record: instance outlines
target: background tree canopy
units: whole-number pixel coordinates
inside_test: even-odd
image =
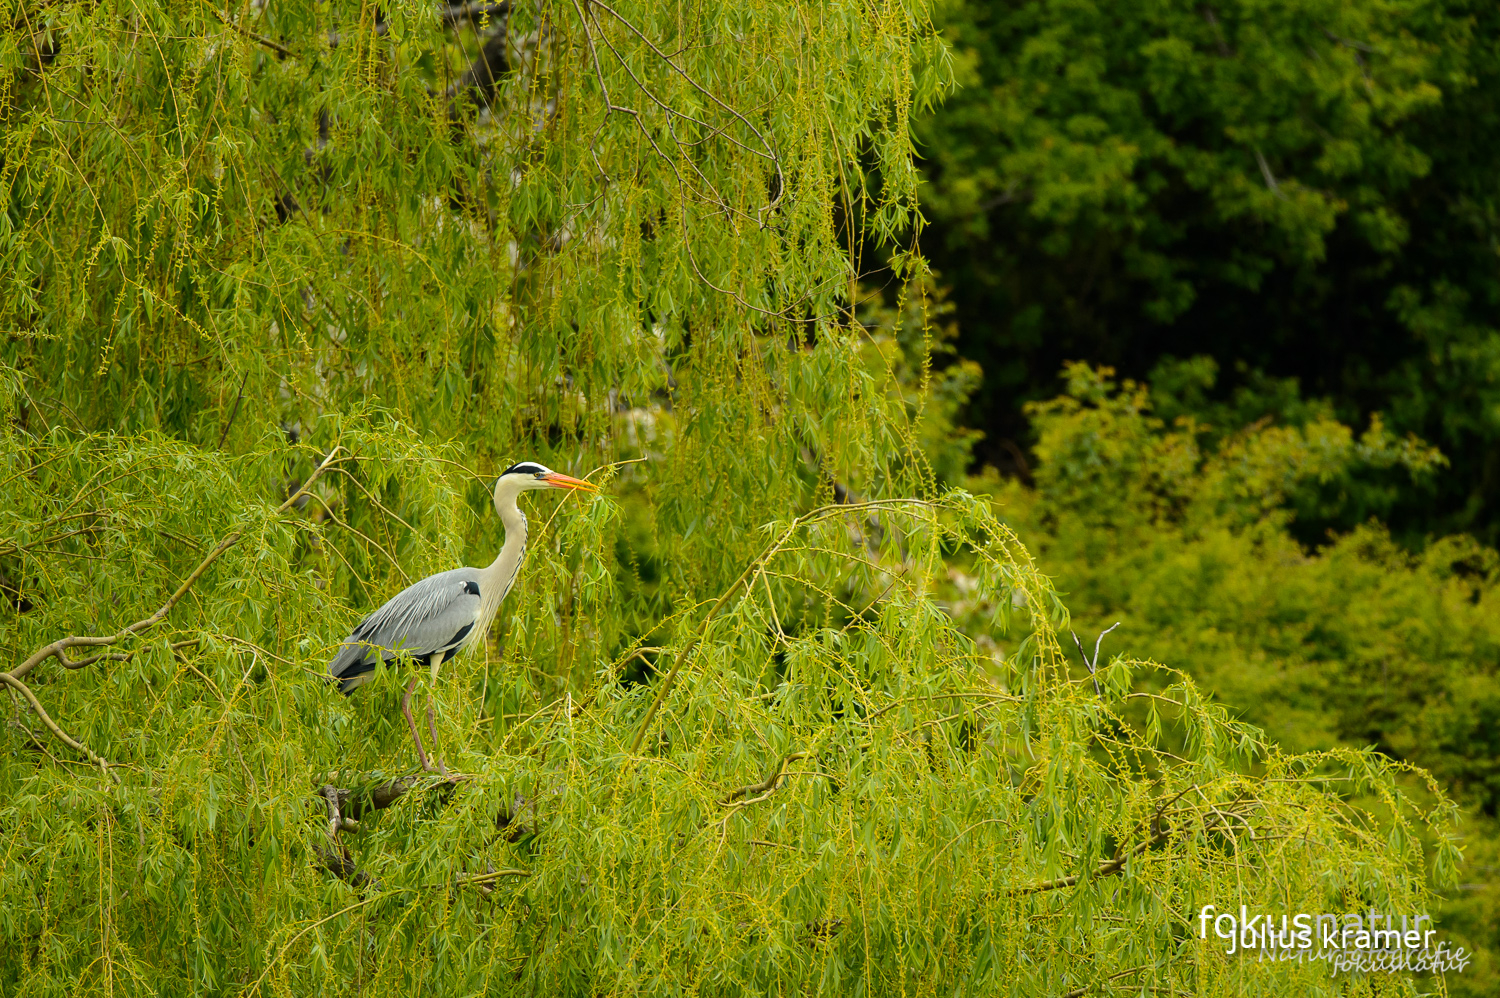
[[[1298,528],[1305,542],[1381,515],[1407,540],[1464,529],[1493,544],[1500,535],[1500,288],[1495,256],[1500,224],[1495,191],[1500,22],[1494,5],[1456,0],[1180,4],[956,2],[942,4],[938,18],[954,48],[959,90],[919,129],[931,226],[923,242],[958,306],[961,352],[984,366],[985,382],[967,418],[990,435],[979,453],[1001,467],[1018,468],[1008,446],[1031,444],[1021,404],[1049,397],[1064,360],[1109,364],[1131,377],[1188,389],[1198,418],[1236,427],[1261,416],[1300,420],[1303,398],[1326,401],[1341,420],[1362,426],[1378,411],[1397,435],[1415,433],[1441,448],[1451,467],[1418,485],[1357,497],[1334,514]]]
[[[1339,744],[1290,755],[1174,670],[1122,654],[1087,670],[1063,650],[1070,616],[1050,581],[990,503],[938,485],[962,472],[977,437],[951,428],[980,371],[951,353],[955,332],[924,276],[911,122],[950,86],[952,62],[921,5],[579,3],[453,5],[56,3],[7,7],[3,23],[0,412],[0,613],[7,709],[0,762],[0,981],[17,995],[673,992],[1342,994],[1322,965],[1246,962],[1196,938],[1197,907],[1418,913],[1457,872],[1456,807],[1411,761]],[[454,662],[435,685],[452,780],[413,777],[394,668],[346,701],[326,685],[323,665],[352,624],[411,578],[491,556],[500,536],[487,502],[493,473],[521,457],[607,482],[600,500],[536,500],[529,566],[482,653]],[[1154,522],[1281,537],[1288,462],[1331,480],[1356,463],[1419,478],[1438,466],[1430,448],[1376,427],[1357,437],[1331,419],[1248,443],[1281,490],[1207,467],[1213,486],[1196,502],[1192,461],[1164,475],[1156,435],[1102,380],[1050,408],[1057,473],[1036,478],[1062,504],[1123,453],[1154,478],[1130,503],[1177,482]],[[1066,470],[1066,421],[1097,407],[1135,449],[1110,446],[1083,478]],[[885,302],[860,302],[861,254],[873,244],[899,279]],[[1299,192],[1285,238],[1332,209]],[[1412,993],[1409,979],[1374,977],[1371,993]],[[1428,99],[1414,82],[1399,118]]]

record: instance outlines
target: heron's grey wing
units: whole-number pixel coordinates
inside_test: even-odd
[[[330,675],[339,681],[341,692],[348,693],[368,680],[380,660],[391,660],[403,654],[425,661],[434,654],[442,654],[445,661],[457,651],[476,623],[480,606],[479,569],[460,568],[433,575],[408,587],[360,623],[344,642],[329,666]]]

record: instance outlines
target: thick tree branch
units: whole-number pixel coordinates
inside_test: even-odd
[[[451,774],[435,781],[421,774],[414,774],[371,786],[352,788],[337,787],[331,782],[318,788],[314,797],[325,809],[326,821],[324,831],[329,843],[317,849],[318,857],[323,867],[333,874],[358,886],[365,886],[373,881],[368,875],[359,870],[348,850],[338,839],[341,832],[357,833],[361,830],[360,820],[370,813],[391,807],[410,791],[423,784],[448,790],[471,778],[463,774]],[[347,775],[336,772],[328,774],[329,781],[337,781]]]
[[[768,793],[775,789],[785,773],[785,768],[788,762],[808,757],[809,753],[805,752],[787,754],[782,758],[773,772],[761,783],[739,787],[722,799],[720,803],[724,805],[728,805],[743,797]]]
[[[348,788],[337,787],[331,782],[319,788],[317,795],[329,807],[330,837],[340,830],[356,830],[347,827],[350,822],[356,822],[370,813],[388,808],[423,781],[425,776],[414,774],[371,786]],[[436,783],[452,785],[465,781],[468,777],[461,774],[452,774]],[[330,773],[329,780],[339,780],[343,774]],[[339,827],[333,827],[336,819]]]

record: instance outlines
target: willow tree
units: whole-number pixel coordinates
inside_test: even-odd
[[[1248,963],[1196,938],[1198,907],[1416,912],[1424,907],[1424,844],[1442,843],[1448,808],[1371,755],[1287,757],[1169,671],[1119,657],[1086,672],[1063,654],[1066,608],[986,502],[936,489],[919,432],[931,378],[922,326],[855,322],[860,246],[884,244],[893,273],[920,290],[909,116],[941,95],[947,63],[920,4],[707,3],[207,4],[7,4],[3,79],[0,574],[6,722],[0,768],[0,978],[7,994],[682,993],[1330,993],[1344,986],[1318,965]],[[536,502],[530,563],[481,654],[456,661],[435,685],[450,779],[415,775],[393,667],[347,701],[326,685],[322,666],[353,621],[411,578],[490,557],[499,541],[486,476],[523,457],[607,482],[602,499]]]

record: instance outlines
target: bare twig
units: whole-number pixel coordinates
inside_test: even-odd
[[[230,415],[226,422],[216,449],[222,450],[227,435],[235,420],[243,399],[243,389],[248,377],[248,369],[242,376],[242,380],[238,390],[236,400]]]
[[[1258,147],[1254,147],[1253,151],[1265,182],[1268,188],[1274,195],[1283,200],[1288,200],[1285,194],[1281,189],[1273,173],[1265,156]]]
[[[1103,698],[1102,690],[1097,679],[1097,662],[1103,637],[1121,625],[1119,621],[1115,624],[1101,632],[1096,640],[1095,650],[1092,662],[1086,653],[1076,633],[1070,630],[1081,656],[1091,675],[1097,695]]]

